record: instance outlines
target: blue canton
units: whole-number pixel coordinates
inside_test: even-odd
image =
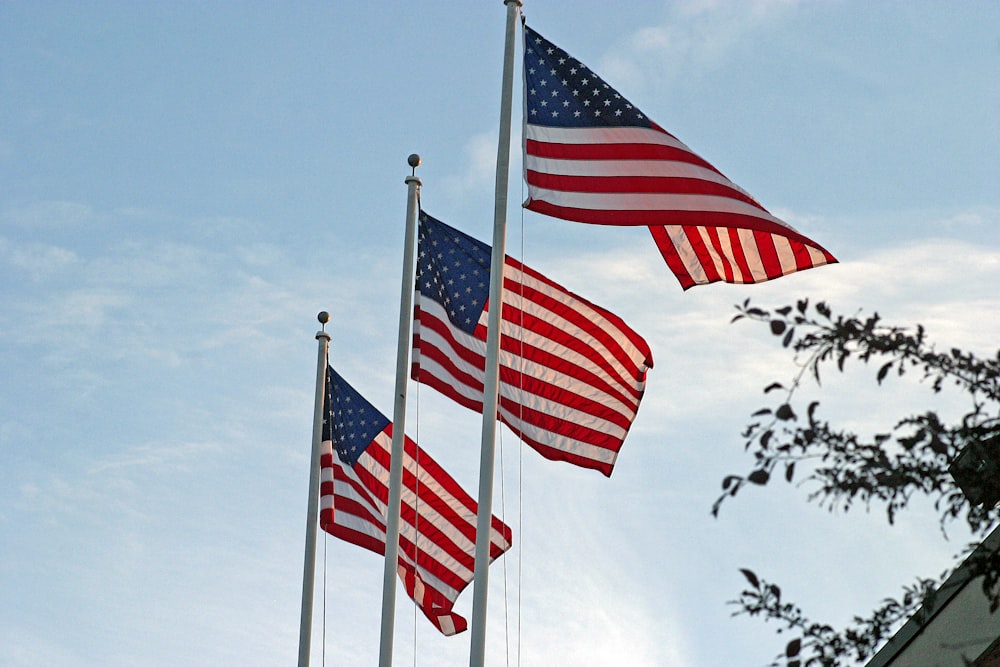
[[[430,298],[442,305],[453,325],[470,334],[474,332],[489,295],[491,247],[437,220],[421,211],[419,218],[419,233],[416,284],[423,298]]]
[[[536,125],[571,128],[628,126],[651,127],[651,123],[644,114],[596,74],[563,50],[553,44],[525,25],[525,47],[524,68],[527,123]]]
[[[389,424],[390,420],[375,408],[329,366],[328,366],[324,409],[323,440],[331,440],[334,449],[344,463],[353,466],[361,454],[370,444]]]

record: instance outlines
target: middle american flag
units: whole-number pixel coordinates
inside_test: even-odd
[[[592,224],[647,226],[664,259],[684,289],[713,282],[756,283],[837,261],[829,252],[764,209],[755,199],[639,110],[594,72],[526,25],[524,29],[524,79],[525,85],[524,170],[529,192],[524,207],[549,216]]]
[[[646,371],[654,365],[647,342],[614,314],[569,291],[507,255],[505,259],[500,351],[499,419],[544,457],[598,470],[609,477],[619,451],[635,417],[645,388]],[[486,341],[492,248],[420,211],[412,377],[478,413],[483,411]]]

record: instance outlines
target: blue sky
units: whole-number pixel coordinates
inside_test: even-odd
[[[383,412],[391,413],[408,153],[421,153],[422,206],[441,220],[489,241],[505,7],[499,1],[471,3],[3,2],[0,9],[0,513],[0,665],[287,665],[296,654],[318,312],[330,310],[333,366]],[[761,326],[729,323],[734,304],[750,297],[764,307],[824,298],[841,312],[877,311],[894,324],[923,323],[938,343],[993,354],[1000,338],[1000,5],[994,2],[802,2],[786,0],[601,3],[529,0],[523,9],[531,26],[593,68],[648,114],[787,221],[834,253],[842,263],[755,286],[712,285],[681,292],[643,230],[585,227],[521,212],[519,137],[514,136],[507,250],[569,288],[620,315],[649,340],[656,362],[640,412],[612,478],[543,460],[502,431],[496,505],[513,527],[516,547],[492,569],[487,664],[713,667],[766,664],[783,645],[770,626],[729,615],[746,566],[775,580],[814,617],[841,624],[913,580],[943,571],[964,542],[960,530],[943,542],[932,508],[921,506],[890,530],[878,508],[840,516],[805,504],[808,489],[784,485],[738,498],[715,520],[708,514],[723,475],[747,469],[740,433],[770,381],[789,379],[797,369]],[[320,547],[328,664],[375,664],[383,563],[371,553],[331,539]],[[867,373],[849,373],[823,384],[823,410],[859,430],[885,428],[888,418],[933,407],[956,412],[963,404],[907,381],[881,392]],[[414,385],[407,430],[471,491],[477,487],[479,418]],[[469,635],[441,639],[401,595],[397,608],[396,664],[464,664]],[[314,648],[320,660],[323,591],[317,600]],[[471,588],[456,608],[469,613]]]

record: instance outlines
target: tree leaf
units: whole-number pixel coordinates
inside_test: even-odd
[[[792,640],[787,644],[786,649],[786,657],[791,658],[799,655],[801,648],[801,638],[797,638]]]
[[[795,328],[790,326],[786,332],[782,342],[783,347],[789,347],[793,339]]]
[[[776,335],[780,335],[784,332],[786,328],[786,324],[782,321],[778,320],[772,320],[770,323],[770,327],[772,334]]]
[[[891,368],[894,362],[890,361],[883,365],[879,370],[877,376],[877,383],[881,384],[883,380],[886,376],[888,372]]]
[[[779,419],[785,421],[796,419],[796,415],[788,403],[785,403],[779,406],[775,412],[775,416]]]
[[[757,577],[754,572],[748,569],[741,568],[740,571],[748,581],[753,588],[759,589],[760,585],[759,581]]]
[[[758,469],[752,472],[748,475],[747,480],[754,484],[763,485],[768,482],[770,475],[766,470]]]

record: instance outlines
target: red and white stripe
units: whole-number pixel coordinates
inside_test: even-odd
[[[554,217],[592,224],[648,226],[663,257],[684,288],[712,282],[755,283],[837,261],[829,252],[768,212],[755,199],[662,128],[618,127],[580,128],[547,127],[528,123],[525,127],[525,178],[529,188],[525,208]]]
[[[408,593],[428,619],[445,635],[452,635],[467,629],[467,621],[451,610],[458,596],[473,579],[477,504],[451,476],[409,438],[405,438],[399,550],[399,575]],[[328,533],[382,555],[385,551],[386,517],[392,429],[391,423],[375,439],[351,468],[334,455],[330,441],[324,442],[321,460],[320,525]],[[512,530],[494,516],[492,520],[490,555],[491,562],[511,547]]]
[[[634,419],[645,388],[646,371],[654,365],[647,343],[617,316],[572,293],[508,256],[504,270],[504,304],[501,316],[499,418],[525,442],[549,459],[566,461],[610,475],[622,444]],[[453,326],[439,303],[418,293],[415,313],[412,376],[474,411],[483,411],[486,334],[489,305],[481,312],[474,335]]]

